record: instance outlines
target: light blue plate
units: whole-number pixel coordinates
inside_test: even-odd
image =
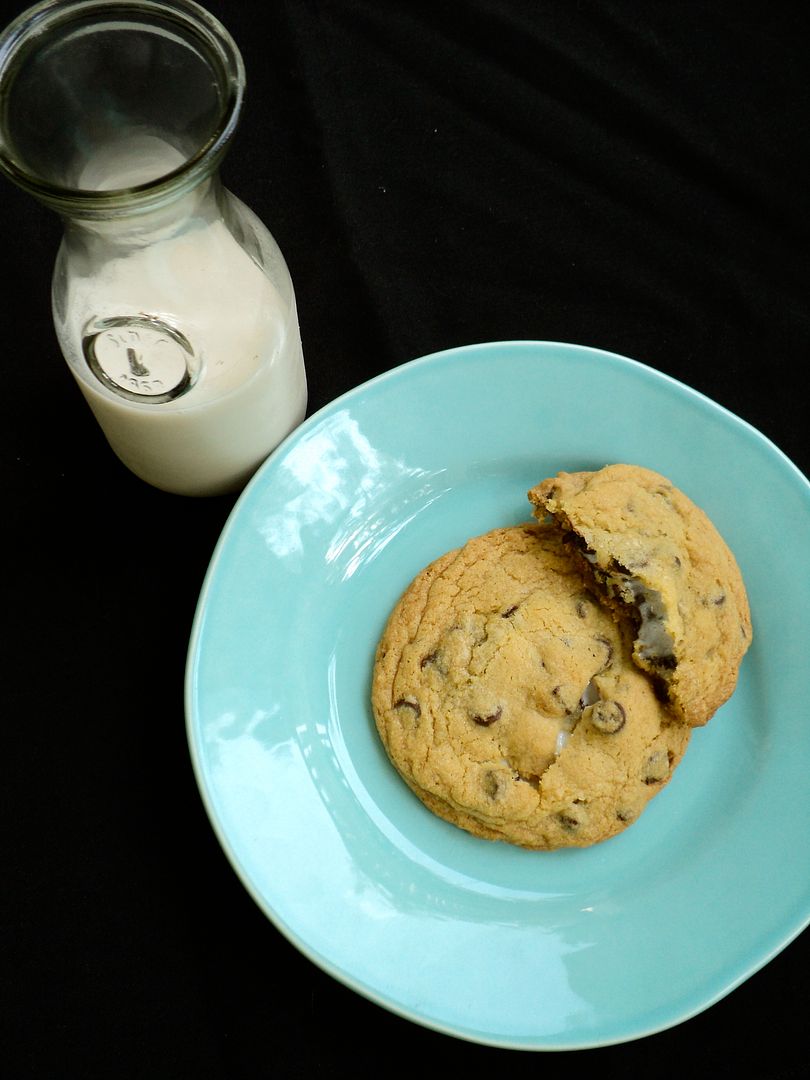
[[[189,742],[199,786],[214,828],[240,879],[276,927],[319,967],[381,1006],[428,1027],[485,1045],[538,1050],[585,1048],[626,1041],[670,1027],[715,1003],[785,947],[810,920],[810,715],[805,668],[810,585],[810,484],[762,434],[706,398],[633,360],[589,348],[542,342],[509,342],[455,349],[414,361],[357,388],[311,417],[275,452],[243,492],[218,543],[202,592],[190,645],[186,692]],[[479,840],[432,816],[399,781],[378,742],[368,700],[373,651],[393,603],[418,570],[439,554],[490,528],[529,519],[528,487],[561,469],[595,468],[609,462],[639,462],[665,474],[708,512],[736,554],[749,590],[755,633],[736,694],[693,739],[671,783],[624,835],[590,849],[547,854]]]

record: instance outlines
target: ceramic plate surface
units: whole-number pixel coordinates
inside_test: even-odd
[[[219,541],[204,584],[190,643],[186,690],[189,746],[200,789],[214,830],[241,880],[271,921],[316,965],[377,1004],[427,1027],[482,1044],[536,1050],[587,1048],[634,1039],[673,1026],[715,1003],[787,945],[810,919],[810,783],[804,627],[810,603],[810,484],[760,433],[705,397],[635,361],[594,349],[556,343],[509,342],[459,348],[420,359],[363,384],[307,420],[266,462],[239,498]],[[595,468],[609,462],[633,462],[661,471],[708,512],[736,555],[748,588],[755,632],[736,693],[704,729],[698,729],[671,782],[627,832],[594,848],[539,854],[475,838],[429,814],[398,778],[378,742],[368,698],[374,649],[391,608],[413,576],[434,557],[491,528],[530,520],[527,489],[556,471]]]

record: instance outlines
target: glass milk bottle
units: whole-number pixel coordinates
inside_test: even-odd
[[[307,389],[293,286],[282,253],[262,221],[220,183],[219,166],[237,125],[245,84],[243,63],[235,43],[217,20],[191,0],[47,0],[24,13],[0,35],[0,167],[11,180],[60,214],[65,227],[53,275],[52,304],[55,329],[64,357],[113,450],[130,470],[155,487],[185,495],[214,495],[238,490],[270,452],[305,416]]]

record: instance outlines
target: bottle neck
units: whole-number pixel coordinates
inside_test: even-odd
[[[71,244],[98,245],[112,245],[119,248],[138,248],[168,239],[189,228],[191,224],[206,225],[223,216],[223,201],[226,194],[217,170],[191,186],[181,183],[166,191],[161,199],[147,203],[134,199],[129,206],[125,199],[119,199],[114,212],[105,213],[99,212],[94,216],[74,215],[62,210],[66,242]]]
[[[157,211],[181,188],[188,192],[216,171],[236,129],[244,91],[244,66],[237,47],[223,26],[201,6],[188,0],[129,0],[126,4],[97,0],[43,0],[0,33],[0,173],[67,219],[108,220],[142,211]]]

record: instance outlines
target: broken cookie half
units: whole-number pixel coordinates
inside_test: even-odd
[[[592,581],[595,593],[611,609],[615,618],[631,622],[634,635],[633,660],[652,677],[658,693],[680,719],[692,727],[705,724],[735,690],[741,661],[752,639],[750,609],[740,570],[730,549],[706,513],[660,474],[636,465],[614,464],[595,471],[562,472],[531,489],[527,494],[539,521],[553,521],[565,536],[573,553]]]

